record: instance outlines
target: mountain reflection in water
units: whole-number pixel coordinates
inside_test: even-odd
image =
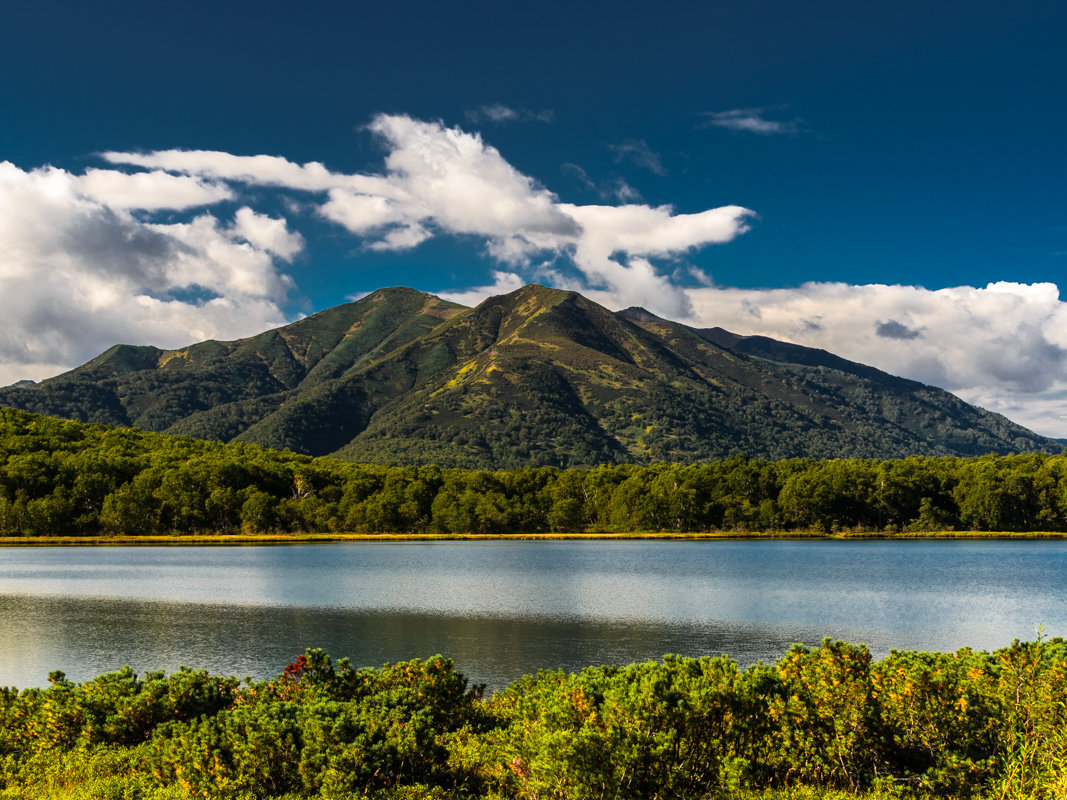
[[[364,612],[336,609],[202,605],[106,599],[0,597],[0,673],[3,683],[20,687],[44,684],[50,669],[64,669],[69,679],[82,680],[129,663],[138,673],[150,669],[176,670],[182,664],[221,673],[259,678],[274,677],[306,647],[321,647],[335,658],[348,657],[356,666],[378,666],[386,662],[444,654],[453,659],[460,670],[472,680],[498,690],[522,675],[540,668],[576,670],[592,664],[633,662],[659,658],[666,653],[697,655],[728,653],[742,664],[778,658],[798,636],[796,628],[771,628],[755,631],[743,624],[694,625],[549,618],[446,617],[427,614]],[[813,630],[803,639],[816,644],[822,633]],[[25,659],[28,650],[34,653],[32,661]]]

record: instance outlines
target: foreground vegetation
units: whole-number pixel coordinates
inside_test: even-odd
[[[1067,798],[1067,645],[1058,639],[1015,644],[996,652],[896,652],[876,662],[864,647],[827,640],[818,649],[795,645],[778,663],[739,669],[728,657],[694,659],[668,656],[658,663],[588,668],[579,673],[545,672],[523,678],[486,700],[442,657],[358,670],[311,649],[274,680],[254,683],[192,670],[137,675],[128,667],[77,685],[53,672],[49,688],[0,691],[0,797],[17,798],[335,798],[367,795],[379,798],[634,798],[837,797],[858,793],[874,797]]]
[[[337,532],[474,534],[641,531],[926,531],[1067,531],[1067,456],[1040,454],[970,458],[911,458],[896,460],[760,460],[740,456],[700,465],[615,466],[561,470],[549,467],[496,471],[362,465],[239,444],[226,444],[71,422],[0,407],[0,536],[120,536],[219,533]]]

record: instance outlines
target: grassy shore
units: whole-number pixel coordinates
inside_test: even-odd
[[[375,533],[311,533],[156,535],[134,536],[44,536],[0,537],[0,546],[52,546],[169,545],[234,546],[276,544],[346,542],[455,541],[521,540],[729,540],[762,539],[884,540],[947,539],[1065,539],[1067,533],[1055,532],[939,531],[935,532],[873,532],[775,531],[643,532],[622,532],[495,534]]]

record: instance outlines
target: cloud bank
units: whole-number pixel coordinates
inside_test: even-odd
[[[758,334],[819,348],[893,373],[952,391],[969,402],[1000,413],[1047,436],[1067,437],[1067,304],[1060,300],[1057,285],[1049,283],[1029,284],[1002,282],[979,288],[966,286],[932,290],[912,286],[854,285],[835,283],[807,283],[798,288],[757,290],[714,288],[691,289],[688,293],[693,310],[688,322],[702,327],[719,326],[741,334]]]
[[[4,161],[0,165],[0,306],[5,324],[0,332],[0,383],[47,376],[84,361],[117,342],[147,343],[174,347],[205,338],[237,338],[284,322],[281,305],[292,284],[276,263],[292,258],[304,244],[298,234],[289,232],[284,220],[272,219],[243,206],[229,223],[204,213],[181,223],[155,223],[137,218],[130,209],[182,210],[231,198],[230,189],[207,180],[153,172],[130,175],[93,169],[80,176],[49,167],[26,171]]]

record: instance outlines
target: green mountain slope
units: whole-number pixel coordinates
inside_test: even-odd
[[[386,289],[276,330],[235,342],[204,342],[175,352],[120,344],[75,370],[42,383],[0,389],[0,404],[86,421],[113,423],[204,438],[243,441],[311,454],[382,463],[423,463],[484,468],[666,461],[693,462],[740,452],[763,457],[898,457],[908,455],[968,455],[1041,450],[1059,452],[1062,446],[944,392],[815,350],[759,337],[743,337],[718,329],[693,329],[633,308],[615,314],[576,293],[531,285],[468,309],[410,289]]]
[[[882,457],[885,450],[928,455],[970,455],[1035,451],[1060,452],[1061,443],[1030,431],[999,415],[968,404],[951,393],[847,360],[820,349],[808,348],[759,336],[742,337],[719,328],[695,329],[655,317],[642,309],[628,309],[619,313],[664,339],[676,351],[709,353],[708,344],[738,356],[745,368],[728,373],[738,384],[738,396],[749,394],[753,405],[746,410],[747,417],[764,417],[767,427],[775,427],[792,454],[822,457]],[[795,434],[797,426],[804,432],[799,442]],[[804,441],[811,450],[803,452]]]
[[[118,344],[81,367],[35,386],[21,386],[0,390],[0,403],[28,410],[84,421],[134,426],[148,430],[224,440],[230,440],[286,407],[289,402],[383,352],[394,349],[432,329],[464,307],[407,288],[378,291],[354,303],[338,306],[279,329],[234,342],[205,341],[177,351]]]

